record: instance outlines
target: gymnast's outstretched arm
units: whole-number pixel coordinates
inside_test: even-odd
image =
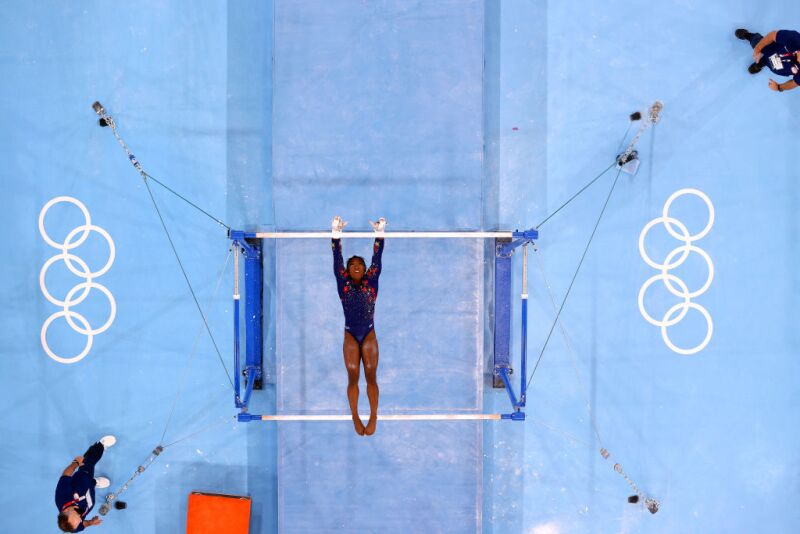
[[[336,279],[339,296],[343,298],[343,292],[346,276],[342,254],[341,239],[340,239],[342,230],[347,223],[338,216],[333,218],[331,226],[332,230],[332,239],[331,244],[333,255],[333,268]]]
[[[370,279],[374,279],[379,277],[381,272],[382,264],[381,260],[384,247],[384,238],[379,237],[375,239],[373,247],[373,254],[371,264],[367,274]]]
[[[384,218],[380,218],[377,223],[370,222],[371,225],[376,233],[376,237],[373,248],[373,254],[370,267],[367,272],[367,276],[371,279],[375,279],[380,276],[382,265],[381,260],[384,247],[384,240],[383,236],[386,224],[386,220]]]
[[[332,239],[331,243],[333,255],[333,268],[337,283],[337,289],[340,297],[343,297],[343,292],[346,276],[342,254],[341,239]]]

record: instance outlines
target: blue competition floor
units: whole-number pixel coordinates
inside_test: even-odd
[[[779,94],[766,87],[770,74],[748,75],[751,50],[732,30],[800,29],[800,5],[787,2],[568,2],[456,0],[431,2],[282,0],[196,3],[139,1],[125,3],[47,1],[0,7],[0,122],[4,266],[2,325],[2,483],[15,496],[5,517],[6,532],[57,533],[53,492],[60,472],[95,439],[112,432],[120,440],[97,467],[118,490],[159,443],[167,448],[120,497],[129,508],[110,511],[97,531],[140,534],[184,532],[188,494],[195,490],[252,496],[251,533],[437,532],[450,533],[793,532],[800,531],[798,345],[798,145],[793,118],[800,113],[800,89]],[[225,229],[324,230],[337,213],[350,222],[346,230],[369,230],[368,221],[384,215],[391,230],[515,230],[540,225],[541,238],[530,252],[527,421],[519,422],[384,422],[373,437],[359,437],[347,423],[236,423],[232,390],[232,261]],[[493,245],[480,240],[387,240],[376,318],[382,413],[506,413],[507,393],[492,387]],[[327,240],[307,239],[264,243],[264,388],[253,395],[253,413],[346,414],[341,318]],[[707,345],[694,355],[678,354],[641,314],[638,298],[644,283],[660,272],[641,259],[640,234],[676,191],[700,190],[714,207],[714,224],[668,275],[673,293],[659,280],[647,289],[641,303],[678,349],[699,345],[713,326]],[[627,117],[658,100],[664,102],[663,117],[637,144],[641,165],[635,175],[606,172],[552,219],[544,219],[608,166],[639,127]],[[134,170],[108,128],[99,128],[90,104],[102,101],[145,170],[220,220],[220,225]],[[668,207],[674,233],[698,234],[708,222],[709,208],[691,192]],[[658,223],[641,244],[657,263],[685,244]],[[512,380],[519,382],[521,259],[515,254]],[[57,302],[83,293],[81,270],[102,271],[80,304],[72,327]],[[56,203],[40,218],[44,205],[60,195],[79,200],[96,228],[79,244],[84,216],[74,203]],[[672,307],[710,278],[682,318],[663,319]],[[370,240],[345,240],[345,254],[369,256]],[[626,500],[636,491],[660,504],[657,514]],[[68,243],[71,263],[54,259],[40,281],[40,271]],[[361,410],[369,409],[363,380]]]

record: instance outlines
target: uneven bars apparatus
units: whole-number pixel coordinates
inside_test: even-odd
[[[525,406],[526,388],[527,283],[527,246],[538,238],[538,227],[522,232],[393,232],[390,237],[421,238],[495,238],[495,333],[494,376],[499,378],[507,391],[515,411],[508,414],[481,414],[377,415],[382,420],[495,420],[501,419],[525,420],[525,413],[520,409]],[[258,341],[257,352],[261,357],[261,290],[263,286],[260,242],[249,244],[245,240],[272,238],[316,238],[329,236],[328,232],[280,232],[248,233],[232,230],[222,222],[189,201],[168,187],[154,180],[228,229],[235,255],[234,310],[234,344],[236,375],[235,396],[236,407],[242,407],[238,419],[244,422],[257,420],[294,421],[336,421],[349,419],[347,415],[256,415],[247,413],[247,406],[253,389],[260,386],[262,368],[260,358],[257,365],[251,359],[251,348],[247,349],[246,376],[246,390],[244,399],[240,399],[239,322],[239,251],[245,251],[246,273],[258,274],[257,293],[252,300],[247,296],[246,309],[255,312],[248,315],[248,332],[257,321],[259,328],[252,333]],[[503,272],[511,272],[504,264],[518,246],[523,246],[524,253],[523,262],[521,352],[522,373],[519,400],[514,394],[509,378],[511,372],[507,353],[510,324],[503,324],[499,312],[505,317],[510,316],[510,276],[499,276],[501,266]],[[636,158],[635,144],[648,127],[658,123],[663,104],[657,100],[649,109],[649,119],[644,121],[624,152],[616,158],[617,167],[622,171],[627,163]],[[100,126],[110,126],[117,140],[127,154],[130,161],[145,180],[152,177],[146,174],[116,130],[113,119],[107,115],[102,105],[96,101],[92,106],[100,118]],[[654,515],[659,510],[659,502],[652,498],[645,498],[645,506]],[[617,463],[613,468],[621,474],[637,493],[641,495],[636,486]],[[350,232],[346,237],[371,237],[376,234],[366,232]],[[101,515],[105,515],[115,494],[112,493],[100,510]],[[148,459],[149,463],[164,449],[159,445]],[[596,178],[552,214],[558,211],[594,182]],[[507,294],[507,305],[498,307],[498,296],[502,296],[504,301]],[[139,466],[138,470],[123,488],[144,470],[146,466]],[[631,114],[631,121],[641,119],[639,112]],[[602,458],[608,459],[608,451],[601,449]]]
[[[527,245],[538,239],[538,231],[532,228],[524,231],[456,231],[342,232],[339,238],[440,239],[495,239],[495,247],[494,382],[494,387],[507,389],[513,412],[502,414],[378,414],[378,420],[386,421],[525,420],[526,377],[527,341]],[[239,422],[265,421],[350,421],[351,415],[286,414],[274,415],[249,414],[248,409],[253,389],[261,389],[263,376],[262,329],[263,325],[262,306],[263,282],[262,239],[308,239],[333,238],[332,232],[252,232],[229,230],[234,257],[234,289],[233,293],[235,404],[240,411],[238,418]],[[523,251],[522,327],[520,395],[516,396],[510,378],[512,372],[510,358],[512,253],[522,245]],[[245,259],[245,363],[242,367],[240,352],[240,294],[239,289],[240,255]],[[240,382],[243,378],[245,384],[242,396]]]
[[[383,232],[379,234],[368,232],[346,232],[337,237],[344,238],[370,238],[375,236],[397,238],[495,238],[495,294],[494,365],[495,387],[505,387],[515,411],[509,414],[475,414],[461,418],[482,419],[500,419],[525,420],[525,414],[521,409],[526,403],[527,323],[527,245],[538,239],[537,227],[525,231],[503,232]],[[284,419],[288,416],[257,416],[246,412],[253,389],[260,389],[263,372],[263,358],[261,340],[263,320],[261,307],[263,284],[262,254],[261,239],[297,239],[334,237],[330,232],[248,232],[233,230],[219,220],[167,187],[172,192],[227,228],[234,255],[235,272],[234,291],[234,328],[235,406],[241,409],[239,416],[240,421],[265,420],[303,420],[297,416],[293,419]],[[521,361],[522,371],[519,399],[514,393],[510,380],[510,331],[511,255],[518,246],[523,246],[522,329]],[[246,319],[246,355],[244,371],[241,368],[239,334],[239,257],[241,252],[245,255]],[[636,157],[634,147],[646,129],[659,122],[663,104],[657,100],[648,110],[648,115],[623,153],[617,156],[616,162],[619,169]],[[116,130],[115,123],[97,100],[92,106],[99,117],[100,126],[110,126],[117,140],[126,153],[131,163],[145,180],[152,177],[146,174]],[[383,416],[385,420],[409,420],[413,416]],[[245,375],[245,394],[241,396],[240,375]],[[638,112],[631,115],[631,121],[642,119]],[[333,421],[340,416],[319,416]],[[433,414],[425,418],[435,420],[441,416]]]

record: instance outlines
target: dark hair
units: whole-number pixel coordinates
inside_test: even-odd
[[[58,527],[64,532],[73,532],[73,529],[69,521],[69,517],[64,510],[58,516]]]
[[[362,266],[363,265],[364,269],[366,269],[366,264],[364,258],[360,257],[361,256],[354,255],[347,260],[346,268],[349,270],[349,266],[350,267],[352,262],[357,261],[361,262]]]
[[[751,74],[755,74],[759,73],[762,70],[763,66],[757,63],[752,63],[748,68],[749,73]]]

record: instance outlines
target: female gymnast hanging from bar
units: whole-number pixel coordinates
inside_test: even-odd
[[[381,257],[385,240],[381,237],[387,223],[383,217],[376,223],[369,221],[376,233],[371,264],[367,270],[364,259],[358,256],[353,256],[348,259],[346,267],[343,261],[340,235],[346,223],[337,215],[332,222],[332,244],[334,268],[338,291],[345,317],[345,327],[343,349],[344,360],[348,375],[347,395],[356,432],[360,435],[371,435],[376,431],[379,390],[376,379],[379,351],[373,322],[375,305],[378,294],[378,283],[381,270]],[[365,427],[358,413],[359,381],[360,366],[362,361],[367,385],[367,392],[370,408],[370,419]]]

